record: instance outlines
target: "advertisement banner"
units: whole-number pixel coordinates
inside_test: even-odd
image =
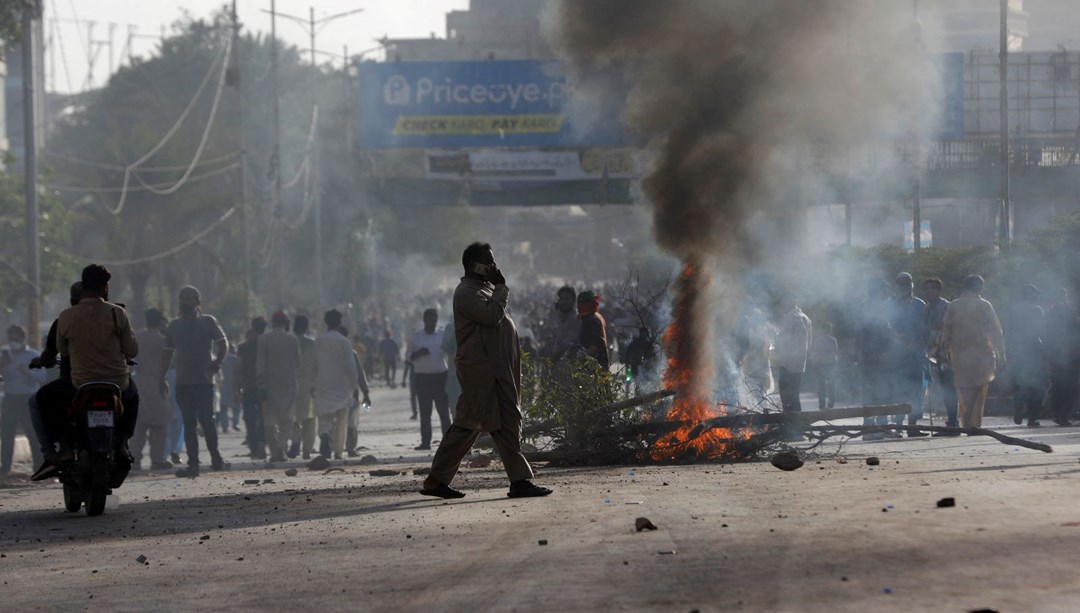
[[[572,91],[561,63],[556,61],[515,60],[511,61],[473,61],[361,63],[359,76],[360,100],[359,145],[362,149],[384,149],[391,148],[568,147],[623,144],[625,139],[618,123],[618,111],[611,113],[606,123],[576,126],[566,111]]]
[[[608,179],[628,179],[634,177],[634,157],[632,151],[623,149],[605,150],[565,151],[513,151],[497,150],[467,151],[438,150],[427,152],[426,178],[442,180],[487,180],[505,182],[552,182]]]

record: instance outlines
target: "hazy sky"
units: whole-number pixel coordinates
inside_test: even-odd
[[[45,0],[46,36],[52,56],[46,59],[46,80],[50,88],[60,91],[80,91],[86,86],[91,56],[87,22],[94,20],[92,35],[95,51],[93,77],[96,84],[105,83],[109,73],[109,23],[116,24],[113,30],[113,63],[118,67],[126,59],[125,50],[129,35],[129,25],[137,26],[131,47],[133,55],[147,56],[155,49],[163,25],[169,31],[171,24],[181,17],[181,6],[194,17],[205,17],[225,4],[225,0]],[[277,0],[277,11],[306,19],[313,5],[316,19],[361,8],[364,12],[339,19],[325,25],[317,35],[316,49],[340,55],[347,44],[351,55],[377,46],[375,40],[385,35],[392,37],[425,37],[434,32],[441,37],[445,35],[445,15],[448,11],[468,9],[469,0]],[[271,0],[237,0],[238,14],[245,29],[270,33],[270,16],[259,9],[270,9]],[[305,49],[311,45],[304,28],[288,19],[278,19],[278,36],[287,43]],[[340,58],[322,54],[320,61],[341,62]]]

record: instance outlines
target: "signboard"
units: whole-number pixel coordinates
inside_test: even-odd
[[[612,179],[628,179],[635,176],[633,151],[625,149],[594,149],[581,151],[517,151],[495,150],[465,151],[441,150],[428,152],[426,162],[426,177],[432,179],[462,181],[530,182],[535,183]]]
[[[364,149],[406,148],[553,147],[571,147],[622,144],[625,140],[618,124],[618,111],[611,113],[604,124],[575,125],[566,110],[572,91],[561,63],[554,61],[516,60],[511,61],[414,62],[361,63],[359,76],[360,92],[359,146]]]

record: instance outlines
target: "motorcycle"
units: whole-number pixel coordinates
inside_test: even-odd
[[[121,390],[116,384],[105,382],[91,382],[80,386],[68,412],[69,426],[68,441],[74,456],[73,461],[60,467],[58,477],[63,486],[64,504],[67,511],[77,513],[84,504],[87,516],[97,516],[103,513],[112,490],[121,486],[131,468],[130,459],[122,456],[123,443],[117,423],[124,410],[121,400]]]

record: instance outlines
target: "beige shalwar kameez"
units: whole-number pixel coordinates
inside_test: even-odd
[[[257,388],[262,398],[262,408],[265,438],[269,446],[272,460],[282,460],[292,431],[293,417],[293,406],[297,396],[298,386],[297,376],[300,364],[300,348],[296,336],[281,328],[276,327],[269,332],[260,336],[257,340],[257,356],[256,360]]]
[[[1005,363],[1005,345],[1000,322],[991,303],[971,292],[965,292],[962,296],[951,303],[946,313],[942,330],[941,345],[953,370],[958,399],[960,421],[963,427],[981,427],[984,407],[990,382],[994,380],[996,373]]]
[[[455,364],[462,391],[456,407],[454,423],[444,436],[434,457],[430,478],[448,486],[457,474],[460,463],[482,432],[490,433],[502,460],[510,482],[533,478],[533,471],[521,451],[521,412],[519,404],[521,372],[519,339],[515,325],[506,312],[509,289],[504,285],[495,286],[486,282],[465,277],[455,291],[453,302],[455,333],[457,341]]]

